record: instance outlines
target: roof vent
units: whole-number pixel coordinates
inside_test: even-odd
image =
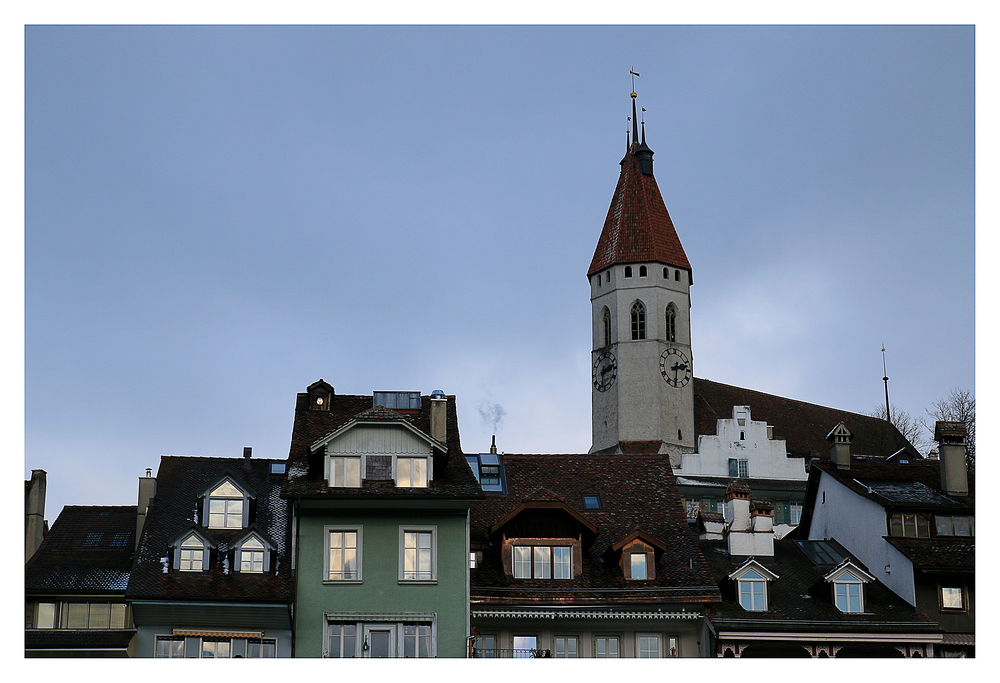
[[[436,389],[431,392],[431,397],[434,398],[445,398],[445,395],[443,391],[439,389]]]

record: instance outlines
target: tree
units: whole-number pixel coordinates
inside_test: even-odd
[[[945,398],[940,399],[932,404],[932,408],[926,410],[932,420],[921,419],[923,426],[933,435],[935,421],[947,421],[964,422],[967,431],[966,448],[966,460],[969,468],[974,470],[975,458],[975,413],[976,403],[974,395],[968,390],[953,388]]]
[[[924,426],[905,411],[891,404],[888,422],[892,424],[907,441],[920,453],[926,453],[930,445],[924,434]],[[882,405],[877,405],[867,415],[886,421],[886,407]]]

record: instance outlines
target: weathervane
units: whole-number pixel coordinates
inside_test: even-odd
[[[888,378],[886,370],[885,357],[885,352],[886,350],[883,343],[881,351],[883,356],[883,369],[884,375],[883,380],[885,385],[886,415],[886,420],[891,423],[891,418],[888,388]]]

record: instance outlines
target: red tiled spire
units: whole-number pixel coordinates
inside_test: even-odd
[[[649,156],[650,170],[652,153],[643,140],[641,144],[634,141],[621,164],[622,170],[592,262],[588,271],[588,277],[612,265],[642,262],[657,262],[691,271],[691,267],[670,218],[654,177],[643,173],[640,168],[638,153],[642,152]]]

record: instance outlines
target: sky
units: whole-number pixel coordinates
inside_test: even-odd
[[[321,377],[345,395],[390,390],[455,393],[464,452],[487,451],[494,433],[501,452],[580,453],[590,449],[590,302],[586,274],[612,197],[626,143],[633,68],[658,184],[692,267],[692,345],[695,376],[861,413],[883,404],[883,344],[891,402],[917,418],[954,387],[975,391],[975,29],[970,26],[114,26],[28,26],[24,32],[24,477],[40,467],[48,472],[47,518],[52,522],[63,505],[135,505],[138,479],[165,454],[240,457],[246,445],[260,458],[287,457],[296,394]]]

